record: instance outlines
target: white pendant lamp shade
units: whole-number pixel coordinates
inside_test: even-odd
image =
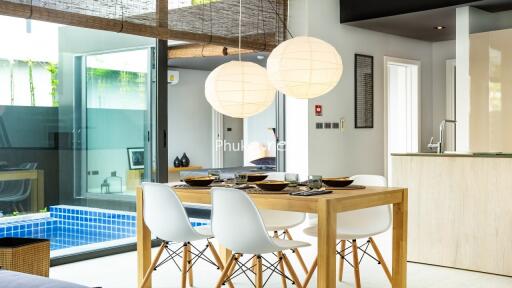
[[[276,91],[269,80],[265,69],[259,65],[250,62],[238,61],[232,61],[219,66],[210,73],[205,84],[205,91],[206,99],[215,110],[225,115],[237,118],[246,118],[261,112],[270,106],[274,100]]]
[[[267,69],[270,80],[277,89],[288,96],[301,99],[309,99],[317,97],[327,93],[335,87],[341,78],[343,70],[342,60],[335,48],[326,42],[316,38],[303,36],[293,38],[282,43],[275,48],[267,59]]]

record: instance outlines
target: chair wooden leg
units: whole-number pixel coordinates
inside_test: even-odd
[[[182,263],[181,288],[186,288],[188,264],[188,244],[186,243],[184,243],[183,248]]]
[[[257,260],[255,255],[252,259],[252,262],[251,267],[253,272],[256,273],[257,264]]]
[[[312,276],[316,270],[318,261],[318,257],[316,257],[313,262],[312,265],[309,270],[308,274],[307,274],[303,284],[303,288],[307,288],[308,285],[312,277]]]
[[[355,287],[357,288],[361,288],[360,275],[359,266],[358,247],[357,242],[356,240],[352,240],[352,244],[353,264],[354,269]]]
[[[279,269],[282,275],[281,277],[282,287],[282,288],[286,288],[287,286],[286,280],[287,281],[285,274],[284,261],[282,258],[282,253],[280,250],[278,253],[279,263]],[[279,238],[279,236],[278,231],[274,231],[274,233],[273,237],[277,239]]]
[[[138,287],[144,287],[146,283],[151,276],[154,270],[154,269],[158,262],[160,257],[164,250],[167,244],[165,243],[167,242],[162,242],[158,251],[154,259],[143,278],[143,279],[140,286]]]
[[[344,258],[345,254],[344,251],[346,248],[346,242],[347,241],[343,240],[341,242],[341,254],[339,260],[339,271],[338,278],[339,282],[342,282],[344,269],[344,262],[345,262]]]
[[[234,266],[234,263],[236,255],[235,254],[231,255],[231,256],[226,264],[226,265],[215,287],[217,288],[221,288],[226,279],[229,275],[232,270],[231,268]]]
[[[300,282],[294,269],[286,255],[287,254],[282,253],[283,259],[287,269],[294,283],[297,288],[302,288],[301,282]]]
[[[304,260],[299,250],[300,249],[293,249],[293,251],[298,260],[299,263],[306,274],[308,273],[308,270]],[[288,229],[285,229],[284,231],[286,236],[289,240],[293,240],[293,239]]]
[[[390,272],[379,249],[372,237],[370,237],[369,240],[372,247],[375,252],[378,259],[390,283],[392,283],[392,277]]]
[[[262,266],[262,259],[260,255],[256,256],[256,279],[255,284],[256,282],[256,288],[262,288],[263,286],[263,278],[262,271],[263,273]]]
[[[192,246],[188,245],[188,253],[187,251],[188,259],[188,281],[189,287],[194,287],[193,273],[192,260],[192,252],[191,247]]]
[[[208,247],[217,265],[218,265],[221,272],[224,272],[225,268],[219,255],[217,251],[210,241],[208,239]],[[230,288],[234,288],[234,287],[231,281],[228,281],[227,283],[229,287]]]
[[[287,288],[287,279],[285,275],[287,275],[284,273],[286,273],[284,265],[283,253],[280,251],[278,252],[279,262],[279,269],[282,275],[281,277],[282,287],[283,288]]]

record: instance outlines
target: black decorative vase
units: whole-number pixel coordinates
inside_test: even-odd
[[[176,157],[174,160],[173,164],[175,168],[178,168],[182,166],[182,164],[180,163],[182,163],[179,157]]]
[[[186,154],[187,153],[184,153],[181,158],[181,167],[186,167],[190,166],[190,160]]]

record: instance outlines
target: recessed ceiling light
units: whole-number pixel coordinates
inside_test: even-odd
[[[446,28],[446,26],[435,26],[434,29],[437,30],[442,30]]]

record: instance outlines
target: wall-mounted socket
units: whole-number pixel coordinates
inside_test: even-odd
[[[324,128],[327,129],[331,129],[331,122],[325,122],[324,124]]]
[[[321,122],[317,122],[316,125],[316,129],[323,129],[323,123]]]

